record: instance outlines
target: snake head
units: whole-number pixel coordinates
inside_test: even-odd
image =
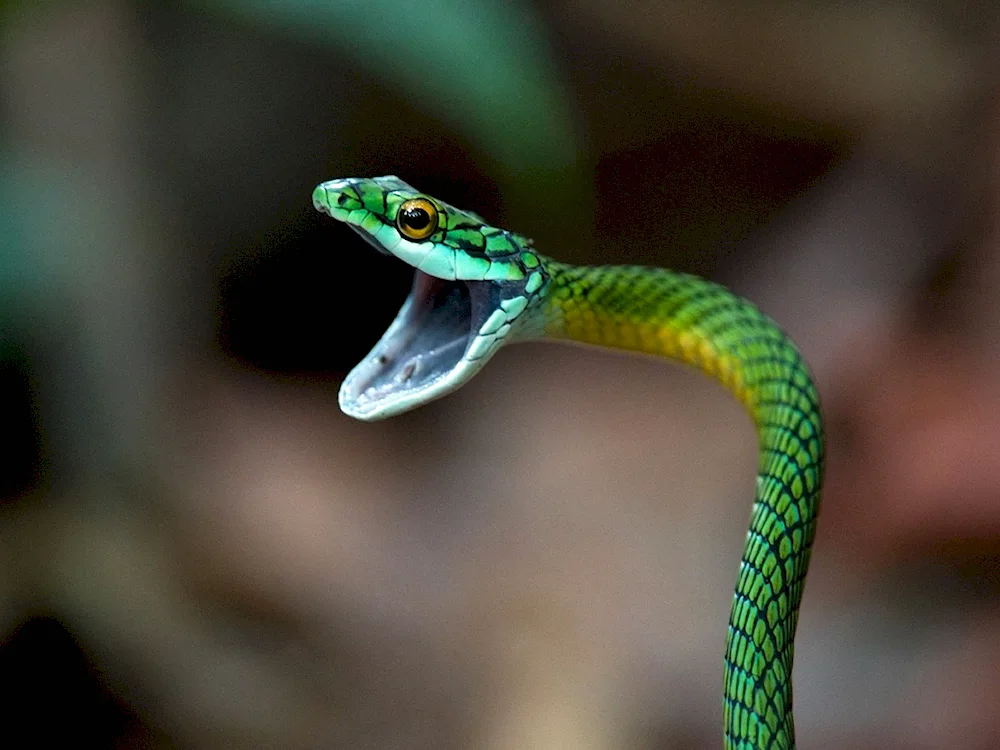
[[[412,290],[389,328],[365,359],[350,372],[339,391],[339,404],[349,416],[368,421],[397,415],[452,392],[470,379],[503,344],[528,330],[534,308],[549,283],[544,260],[532,250],[530,239],[488,224],[479,216],[419,192],[393,175],[373,178],[345,178],[322,183],[312,193],[315,208],[348,225],[380,251],[395,256],[416,269]]]

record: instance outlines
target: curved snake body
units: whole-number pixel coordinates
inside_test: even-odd
[[[657,355],[691,364],[717,379],[745,405],[757,426],[759,458],[756,492],[729,620],[725,657],[724,696],[725,747],[729,750],[783,750],[795,747],[791,681],[794,636],[816,522],[824,463],[824,442],[818,396],[806,364],[789,338],[751,303],[704,279],[667,270],[630,266],[574,267],[538,255],[528,238],[488,224],[482,218],[419,192],[397,177],[335,179],[318,186],[312,195],[316,208],[349,225],[381,251],[394,255],[416,268],[413,290],[391,326],[369,355],[349,374],[340,391],[341,409],[358,419],[373,420],[406,411],[451,392],[470,379],[504,343],[536,339],[560,339]]]

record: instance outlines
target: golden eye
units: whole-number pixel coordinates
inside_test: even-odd
[[[423,198],[416,198],[405,201],[399,208],[396,217],[396,225],[401,234],[408,239],[414,241],[420,241],[426,239],[435,232],[438,226],[438,209],[430,200]]]

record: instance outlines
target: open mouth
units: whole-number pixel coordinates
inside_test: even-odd
[[[462,370],[471,365],[464,356],[482,324],[492,311],[493,283],[443,280],[417,270],[410,294],[394,321],[370,353],[348,376],[341,389],[340,402],[343,409],[353,416],[364,419],[375,419],[401,412],[444,394],[457,386]]]

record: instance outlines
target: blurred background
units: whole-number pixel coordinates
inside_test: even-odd
[[[750,6],[730,0],[324,2],[244,0],[5,0],[0,6],[0,486],[0,744],[6,747],[668,750],[721,747],[722,654],[729,604],[751,500],[756,451],[752,427],[732,397],[699,374],[653,361],[560,346],[510,348],[461,393],[388,423],[356,424],[337,411],[336,387],[387,326],[407,293],[411,273],[311,207],[314,184],[339,176],[397,174],[418,188],[535,238],[540,251],[566,261],[664,265],[709,276],[754,299],[793,335],[814,367],[829,422],[828,484],[796,646],[795,707],[801,749],[994,748],[1000,746],[1000,415],[1000,11],[994,2],[768,0]]]

